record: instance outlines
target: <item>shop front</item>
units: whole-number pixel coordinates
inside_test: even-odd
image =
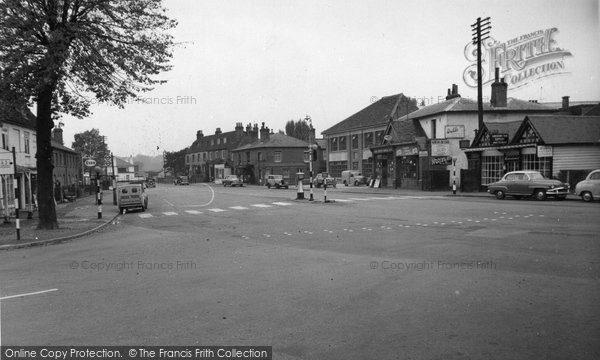
[[[421,181],[419,159],[419,147],[413,144],[413,145],[398,146],[395,151],[397,167],[396,181],[397,187],[411,189],[421,189]]]

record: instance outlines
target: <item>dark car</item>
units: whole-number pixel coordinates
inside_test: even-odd
[[[318,188],[322,187],[325,184],[330,187],[336,187],[336,179],[330,176],[329,175],[329,174],[325,172],[323,173],[318,173],[315,178],[314,181],[315,186]]]
[[[268,175],[266,179],[266,186],[270,189],[271,187],[275,187],[276,189],[283,188],[288,189],[289,185],[285,182],[285,180],[282,175]]]
[[[508,195],[518,198],[525,197],[533,197],[538,200],[545,200],[547,196],[552,196],[559,200],[564,200],[569,192],[569,185],[558,180],[554,180],[546,178],[538,171],[528,171],[515,171],[505,174],[501,180],[497,182],[488,185],[488,192],[495,195],[497,199],[503,199]]]

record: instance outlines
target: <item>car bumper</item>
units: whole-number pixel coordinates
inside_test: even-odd
[[[558,187],[556,188],[547,189],[546,191],[546,194],[551,195],[565,195],[569,194],[569,188],[563,187]]]

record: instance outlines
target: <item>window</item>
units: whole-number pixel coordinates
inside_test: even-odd
[[[364,146],[365,148],[373,144],[373,133],[371,132],[369,132],[364,134],[364,142],[363,140]]]
[[[343,151],[347,149],[346,140],[347,139],[346,136],[341,136],[343,137],[339,137],[339,150],[342,151]]]
[[[250,152],[246,152],[246,162],[249,163],[251,158]]]
[[[0,144],[2,149],[9,150],[8,139],[8,134],[6,133],[2,133],[1,136],[1,142]]]
[[[373,176],[373,166],[372,161],[370,161],[367,159],[363,159],[362,162],[362,171],[363,175],[367,176]]]
[[[359,165],[358,161],[353,161],[352,164],[352,168],[353,170],[357,170],[359,169]]]
[[[206,161],[207,157],[207,153],[205,152],[202,153],[203,156],[203,160]]]
[[[501,179],[503,175],[504,171],[504,156],[484,156],[482,162],[482,185],[487,185],[491,183],[495,182]]]
[[[257,156],[258,161],[262,161],[263,160],[262,158],[262,154],[263,153],[259,152],[258,151]]]
[[[338,138],[331,138],[330,151],[338,151]]]
[[[595,172],[597,173],[592,174],[589,179],[592,180],[600,180],[600,172]]]
[[[29,132],[24,132],[24,151],[26,154],[30,154],[30,136]]]
[[[346,161],[334,161],[329,163],[329,172],[331,176],[336,177],[340,177],[342,172],[343,171],[347,170],[348,165]]]
[[[274,162],[281,162],[282,160],[282,152],[280,151],[275,151],[274,154]]]
[[[14,138],[13,142],[14,146],[15,147],[17,152],[20,152],[21,150],[21,139],[20,130],[16,129],[13,129]]]
[[[352,135],[351,143],[352,149],[358,149],[359,147],[359,142],[358,135]]]
[[[539,171],[543,176],[547,178],[551,178],[551,170],[552,158],[548,157],[538,158],[536,154],[522,154],[522,170],[532,170]]]
[[[227,138],[223,138],[223,144],[226,144],[227,142]]]
[[[436,139],[437,137],[436,138],[437,127],[437,123],[436,119],[432,119],[431,122],[431,137],[432,139]]]
[[[375,145],[378,145],[383,143],[384,133],[384,131],[376,131],[375,134]]]

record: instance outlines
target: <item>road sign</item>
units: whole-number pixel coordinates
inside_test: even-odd
[[[93,159],[88,159],[86,160],[85,160],[84,164],[86,165],[84,166],[90,167],[94,167],[96,165],[96,161]]]

